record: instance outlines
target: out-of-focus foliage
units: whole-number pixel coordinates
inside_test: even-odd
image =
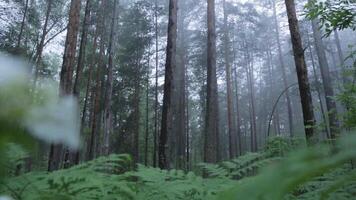
[[[321,23],[325,28],[327,35],[330,35],[334,29],[342,30],[347,28],[351,28],[356,31],[356,2],[353,0],[327,0],[323,1],[317,0],[310,0],[306,6],[307,12],[307,17],[311,19],[315,19],[315,18],[319,19]]]
[[[345,69],[343,74],[344,78],[343,91],[337,96],[337,100],[343,104],[346,109],[346,111],[343,115],[344,126],[347,128],[355,128],[356,126],[356,72],[356,51],[354,46],[353,45],[349,45],[350,51],[349,56],[344,60],[349,61],[350,65],[351,66],[344,66]]]
[[[356,137],[353,135],[342,140],[337,144],[337,153],[334,147],[321,145],[299,151],[290,155],[286,158],[272,164],[259,175],[251,178],[243,179],[228,191],[221,194],[220,200],[239,199],[251,200],[260,199],[272,200],[277,199],[353,199],[356,189],[356,173],[350,166],[351,160],[355,157]]]
[[[77,125],[77,110],[76,101],[70,97],[63,98],[59,98],[51,83],[47,83],[40,88],[33,90],[29,76],[25,69],[26,63],[10,56],[0,54],[0,146],[0,179],[11,170],[9,166],[11,158],[19,158],[15,154],[21,151],[11,151],[15,148],[9,148],[9,143],[14,143],[10,147],[16,147],[15,149],[19,149],[15,144],[17,144],[29,149],[33,143],[33,137],[51,143],[60,143],[65,144],[73,148],[79,148],[79,137]]]

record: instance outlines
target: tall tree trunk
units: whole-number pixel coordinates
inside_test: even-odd
[[[159,140],[159,167],[162,169],[169,169],[169,158],[168,160],[167,155],[168,145],[167,147],[168,136],[172,136],[172,98],[174,86],[173,73],[176,67],[176,50],[177,28],[177,14],[178,8],[177,6],[178,0],[169,0],[169,11],[168,34],[167,43],[165,72],[164,95],[163,104],[162,117],[161,132]]]
[[[191,155],[190,136],[190,124],[189,116],[190,118],[189,103],[189,81],[188,70],[187,72],[188,67],[186,65],[185,69],[186,83],[185,89],[186,105],[185,111],[186,109],[186,121],[185,123],[186,127],[185,131],[186,129],[186,169],[188,172],[191,168]]]
[[[241,133],[242,135],[241,128],[241,119],[239,102],[239,86],[237,72],[237,65],[235,65],[234,70],[233,69],[234,73],[235,96],[236,108],[236,132],[237,136],[236,137],[237,141],[237,145],[238,151],[237,155],[241,155],[243,154],[242,143],[242,138]],[[235,42],[235,38],[233,38],[233,59],[235,62],[236,58],[236,53]]]
[[[25,5],[25,7],[22,20],[20,28],[20,31],[18,36],[17,45],[17,49],[19,49],[21,45],[21,42],[23,34],[24,29],[26,24],[26,20],[28,11],[29,4],[29,0],[26,0]]]
[[[319,65],[320,68],[323,85],[325,98],[326,100],[326,106],[328,113],[329,124],[330,130],[330,135],[331,139],[336,139],[339,135],[340,134],[339,129],[339,123],[337,117],[336,103],[333,98],[334,98],[334,93],[332,85],[332,81],[330,77],[329,67],[326,56],[321,33],[319,29],[318,21],[314,20],[312,22],[312,26],[314,38],[315,45],[318,57]]]
[[[159,57],[158,34],[158,0],[155,0],[155,107],[154,105],[155,113],[154,125],[153,150],[153,167],[156,167],[157,165],[157,147],[158,129],[158,73],[159,61]]]
[[[78,36],[80,19],[81,1],[79,0],[72,0],[70,6],[68,27],[66,40],[65,44],[65,48],[62,67],[60,75],[60,95],[64,96],[72,94],[73,80],[72,82],[73,76],[73,67],[75,63],[76,55],[77,40]],[[48,170],[51,171],[58,170],[60,162],[56,159],[61,157],[62,147],[57,145],[52,145],[49,160]],[[65,165],[70,165],[69,154],[69,150],[67,150],[65,156]]]
[[[92,0],[86,0],[85,12],[84,19],[82,26],[82,30],[80,46],[79,48],[78,61],[77,66],[75,79],[73,89],[73,94],[78,98],[80,95],[80,87],[79,89],[82,73],[82,71],[84,67],[85,61],[86,52],[86,48],[88,37],[88,30],[90,23],[91,2],[91,1]]]
[[[228,19],[228,14],[226,8],[226,2],[227,1],[223,0],[224,23],[224,60],[225,64],[226,82],[226,86],[227,92],[226,90],[227,98],[227,112],[228,124],[229,146],[229,158],[232,159],[236,157],[237,155],[237,148],[236,127],[236,121],[234,113],[233,94],[232,88],[231,71],[231,65],[229,57],[230,56],[229,45],[229,40]]]
[[[133,100],[134,104],[133,118],[135,125],[133,129],[133,156],[135,163],[138,163],[140,161],[139,142],[140,130],[139,126],[140,122],[140,77],[136,77],[135,84]],[[138,62],[136,67],[138,71],[135,73],[139,74],[140,69],[139,62]]]
[[[303,113],[304,124],[305,128],[305,132],[308,144],[315,144],[314,137],[314,132],[315,120],[314,116],[312,99],[308,77],[308,72],[307,67],[305,62],[304,51],[300,34],[297,16],[296,13],[295,4],[294,0],[285,0],[285,3],[287,11],[289,26],[293,48],[295,64],[298,78],[299,88]]]
[[[275,0],[273,0],[273,14],[275,27],[276,33],[276,38],[278,50],[278,54],[279,60],[281,67],[283,82],[285,88],[289,87],[288,86],[288,84],[286,72],[286,68],[283,57],[281,44],[280,37],[279,28],[279,24],[277,16],[276,4]],[[293,114],[289,91],[287,89],[286,96],[286,101],[287,105],[288,117],[289,126],[290,136],[293,137]]]
[[[250,58],[250,53],[248,49],[247,56],[247,77],[250,102],[250,108],[251,128],[251,151],[253,152],[257,152],[258,145],[257,142],[257,136],[256,117],[255,100],[254,83],[254,79],[253,62],[251,56]]]
[[[345,60],[344,56],[343,51],[342,49],[340,40],[339,35],[337,30],[335,30],[334,33],[335,41],[337,49],[339,59],[340,65],[340,67],[343,67],[344,65],[344,58]]]
[[[215,163],[220,160],[219,145],[219,119],[218,98],[218,94],[216,68],[216,36],[215,13],[215,0],[208,0],[207,9],[207,15],[208,35],[207,46],[208,50],[207,55],[207,101],[206,116],[205,125],[206,125],[204,142],[204,162],[209,163]]]
[[[149,131],[149,90],[150,82],[149,84],[150,68],[150,51],[148,51],[147,61],[146,78],[146,100],[145,125],[145,144],[144,148],[145,148],[144,158],[144,162],[145,166],[148,166],[148,149]]]
[[[108,57],[109,55],[108,62],[107,75],[105,99],[104,108],[104,129],[103,154],[105,155],[109,155],[110,149],[109,147],[110,143],[110,137],[113,131],[112,107],[112,103],[113,83],[113,60],[115,56],[114,49],[115,49],[116,37],[115,31],[116,31],[117,8],[118,4],[117,0],[114,0],[114,2],[112,14],[111,25],[110,38],[108,50]]]
[[[105,21],[104,14],[106,10],[106,6],[107,2],[106,0],[101,0],[100,11],[98,15],[97,27],[97,32],[100,37],[99,57],[99,61],[97,65],[96,74],[96,83],[92,94],[93,100],[93,109],[91,126],[91,130],[87,155],[87,159],[90,160],[94,159],[97,150],[96,145],[100,138],[99,137],[100,124],[101,100],[103,81],[102,79],[103,75],[102,68],[106,67],[105,66],[104,58],[105,36]]]
[[[176,169],[185,169],[186,165],[186,89],[186,75],[187,53],[185,27],[186,10],[185,5],[185,1],[180,1],[179,19],[178,28],[179,53],[178,57],[179,57],[175,73],[176,84],[175,87],[175,105],[176,103],[175,123],[173,128],[176,135],[176,139],[177,143],[176,148]]]
[[[88,37],[88,30],[90,23],[91,1],[92,0],[86,0],[85,12],[84,19],[82,26],[81,42],[80,43],[76,73],[73,89],[73,95],[78,99],[80,96],[80,88],[79,88],[81,80],[82,72],[84,67],[85,61],[86,52],[86,48]],[[80,134],[82,135],[83,134],[85,119],[87,107],[88,97],[89,90],[87,85],[87,90],[85,96],[83,110],[81,118],[80,129]],[[80,151],[76,151],[74,157],[74,164],[79,164],[80,157],[79,152]],[[89,76],[91,80],[92,69],[92,67],[91,66],[89,70]]]
[[[320,87],[321,83],[320,83],[317,75],[315,62],[314,58],[313,51],[310,44],[309,33],[307,35],[309,52],[311,61],[312,63],[313,73],[314,79],[316,86],[317,95],[318,95],[319,104],[321,111],[322,116],[324,124],[324,129],[326,133],[328,139],[330,136],[330,131],[327,122],[326,114],[325,112],[323,103],[321,93],[321,89]]]

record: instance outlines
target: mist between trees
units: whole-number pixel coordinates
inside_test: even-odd
[[[353,199],[355,194],[354,147],[356,143],[353,133],[356,125],[355,52],[355,30],[356,2],[349,0],[302,1],[288,0],[137,0],[133,1],[125,0],[0,0],[0,155],[0,193],[13,199],[275,199]],[[271,182],[278,182],[279,188],[271,188]],[[260,192],[251,192],[254,188]]]

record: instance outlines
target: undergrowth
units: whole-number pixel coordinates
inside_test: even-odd
[[[199,200],[212,199],[230,200],[237,199],[247,200],[264,199],[269,200],[288,199],[353,199],[356,194],[356,174],[351,161],[354,157],[356,149],[356,136],[351,136],[344,140],[339,142],[336,149],[326,145],[295,151],[295,149],[301,148],[298,141],[294,141],[279,137],[271,140],[265,150],[257,153],[250,153],[229,161],[225,161],[215,165],[209,164],[200,164],[201,169],[206,172],[208,178],[204,178],[191,172],[186,172],[178,170],[162,170],[141,165],[134,166],[129,155],[111,155],[107,157],[102,157],[75,167],[51,173],[43,172],[34,172],[15,177],[10,177],[1,182],[0,193],[11,197],[16,200],[27,199],[32,200],[36,199],[71,200],[93,199],[116,200],[166,199],[170,200],[179,199]]]

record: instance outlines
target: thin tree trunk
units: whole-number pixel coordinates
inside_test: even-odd
[[[112,107],[112,103],[113,83],[113,60],[115,56],[114,49],[115,49],[116,37],[115,31],[116,31],[117,8],[118,4],[117,0],[114,0],[112,15],[111,25],[110,38],[108,52],[109,57],[108,60],[107,77],[106,86],[105,101],[104,106],[105,104],[104,111],[104,129],[103,154],[105,155],[109,155],[110,149],[110,137],[113,131]]]
[[[186,83],[185,89],[186,97],[186,118],[185,126],[186,125],[186,162],[186,169],[188,172],[191,168],[190,147],[190,126],[189,122],[190,124],[189,116],[190,118],[189,105],[189,81],[188,70],[187,72],[188,67],[186,65],[185,69]]]
[[[42,57],[44,46],[45,41],[48,31],[47,29],[51,11],[52,11],[52,8],[53,0],[49,0],[47,3],[47,6],[45,20],[40,41],[40,42],[37,46],[37,48],[36,53],[34,58],[35,64],[35,72],[34,81],[34,85],[36,85],[37,80],[39,76],[40,70],[40,65],[42,61]]]
[[[204,162],[209,163],[215,163],[220,160],[219,143],[219,119],[218,98],[218,94],[216,68],[216,36],[215,13],[215,0],[208,0],[207,9],[207,15],[208,35],[207,46],[208,50],[207,55],[207,101],[206,116],[205,125],[206,125],[204,142]]]
[[[323,120],[324,124],[324,128],[328,138],[330,137],[330,133],[329,128],[327,124],[327,120],[321,95],[320,87],[321,83],[320,83],[318,78],[317,75],[315,62],[312,49],[310,45],[309,33],[308,36],[308,45],[311,62],[312,62],[313,74],[316,86],[317,96],[318,94],[319,103]]]
[[[80,96],[80,91],[79,87],[81,80],[82,72],[84,67],[85,61],[86,52],[86,48],[88,37],[88,28],[90,24],[91,1],[92,0],[87,0],[86,2],[84,19],[83,23],[82,28],[81,40],[80,45],[78,57],[78,62],[77,66],[75,79],[73,89],[73,95],[77,98],[81,97]],[[87,107],[88,96],[89,90],[87,85],[87,90],[86,90],[83,109],[80,126],[80,133],[82,136],[83,132],[84,126]],[[79,151],[76,151],[74,157],[74,164],[79,164],[80,156]],[[90,67],[89,72],[89,79],[91,79],[92,69],[92,67]]]
[[[159,167],[162,169],[169,169],[169,159],[167,158],[168,146],[167,147],[168,136],[172,136],[172,107],[173,83],[174,85],[173,78],[173,73],[176,67],[176,50],[177,28],[177,13],[178,9],[177,6],[178,0],[169,0],[169,12],[168,33],[166,59],[165,73],[164,94],[163,104],[162,117],[161,132],[159,140]]]
[[[335,30],[334,33],[335,41],[337,49],[340,65],[340,67],[343,67],[344,65],[344,58],[345,60],[344,54],[342,49],[340,40],[339,35],[337,30]],[[343,75],[342,75],[344,83],[346,83],[347,82],[344,77]]]
[[[330,135],[331,139],[336,139],[339,135],[340,134],[339,129],[339,123],[337,119],[337,116],[336,103],[333,98],[334,98],[334,93],[332,85],[332,81],[330,77],[329,67],[326,56],[325,51],[325,49],[323,45],[322,37],[321,33],[319,29],[318,21],[314,20],[313,19],[312,24],[313,32],[316,50],[317,52],[319,64],[324,90],[325,97],[326,101],[326,106],[328,115],[330,131]]]
[[[304,55],[304,51],[300,34],[297,16],[296,13],[295,4],[294,0],[285,0],[285,3],[287,11],[289,26],[293,48],[295,62],[298,79],[302,107],[306,138],[307,138],[308,144],[313,144],[317,141],[314,141],[314,132],[315,120],[314,116],[312,99],[308,77],[308,73]]]
[[[157,0],[155,0],[155,104],[154,108],[155,108],[154,130],[153,143],[153,167],[156,167],[157,165],[157,146],[158,128],[158,75],[159,59],[158,35],[158,4]]]
[[[23,33],[26,23],[26,19],[28,11],[29,4],[29,0],[26,0],[25,4],[25,8],[21,24],[20,31],[18,36],[17,45],[17,49],[19,49],[21,45],[21,41],[22,39]]]
[[[150,52],[148,52],[147,60],[146,85],[146,111],[145,122],[146,120],[145,129],[145,147],[144,145],[145,150],[144,157],[145,155],[144,162],[145,166],[148,166],[148,148],[149,130],[149,85],[150,87],[149,80],[149,75],[150,69],[149,71],[150,65]]]
[[[226,90],[227,98],[227,112],[228,124],[229,146],[229,158],[232,159],[236,157],[237,155],[237,149],[236,128],[236,121],[234,113],[233,94],[232,87],[231,74],[231,65],[229,57],[229,52],[230,54],[229,47],[229,42],[228,19],[228,14],[226,8],[226,2],[227,1],[223,0],[224,23],[224,59],[225,63],[226,83],[227,88],[226,86],[227,92]]]
[[[237,145],[238,151],[237,155],[242,155],[243,153],[242,144],[242,140],[241,133],[242,135],[241,128],[241,119],[239,102],[239,88],[237,72],[237,66],[235,66],[234,73],[235,91],[236,112],[236,130],[237,137],[236,135],[237,143],[236,141]],[[236,58],[236,53],[235,42],[235,38],[233,38],[233,59],[235,62]]]
[[[140,133],[139,135],[140,129],[139,130],[140,118],[140,77],[136,77],[135,83],[134,94],[133,100],[134,104],[133,118],[135,125],[133,131],[133,156],[135,163],[138,163],[140,160],[139,143],[139,139]],[[138,71],[137,72],[138,75],[140,70],[139,62],[137,62],[137,66],[136,67]]]
[[[275,26],[276,33],[276,37],[278,50],[278,54],[279,60],[281,67],[283,82],[285,88],[289,87],[288,86],[288,84],[286,72],[286,68],[283,57],[281,44],[280,37],[279,28],[279,24],[277,16],[276,4],[275,0],[273,0],[273,14]],[[288,113],[288,118],[290,135],[291,137],[295,136],[293,134],[293,114],[289,91],[287,91],[285,96],[286,96],[287,109]]]
[[[249,91],[250,104],[251,126],[251,150],[252,152],[256,152],[258,147],[257,141],[257,137],[256,118],[255,103],[254,84],[253,64],[250,57],[250,53],[248,50],[247,55],[247,75]]]

